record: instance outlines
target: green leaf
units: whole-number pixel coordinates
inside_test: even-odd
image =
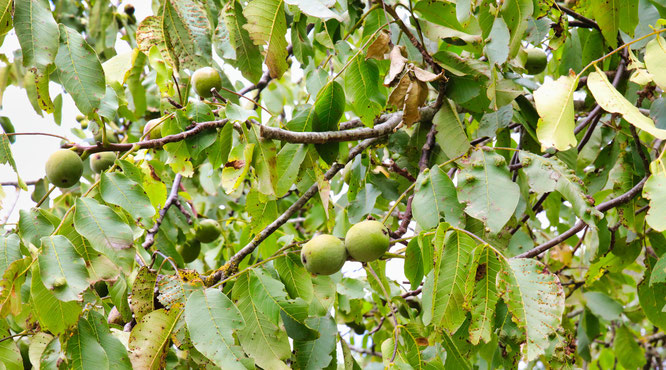
[[[241,26],[247,30],[255,45],[266,45],[266,52],[265,63],[268,68],[271,77],[275,79],[279,79],[288,67],[286,61],[287,55],[287,43],[285,37],[287,29],[283,0],[251,0],[243,11],[243,15],[247,18],[247,24]]]
[[[203,282],[196,272],[192,273],[187,270],[179,270],[178,274],[165,276],[161,278],[157,281],[158,293],[157,297],[160,304],[169,310],[176,309],[180,309],[184,307],[190,295],[194,292],[202,290],[204,287]]]
[[[249,287],[250,279],[249,272],[238,277],[233,287],[232,297],[241,313],[245,322],[245,327],[238,332],[237,336],[243,349],[249,356],[255,360],[256,365],[268,369],[290,369],[283,361],[291,356],[291,351],[288,339],[286,333],[279,328],[264,312],[263,307],[259,306],[254,300]]]
[[[192,70],[212,65],[212,54],[211,31],[206,12],[202,4],[193,0],[165,0],[163,5],[162,18],[162,29],[167,46],[175,58],[179,60],[177,68],[186,68]]]
[[[252,218],[252,225],[251,225],[253,232],[257,233],[272,222],[278,217],[278,213],[277,202],[260,193],[252,188],[246,197],[246,207],[245,209]]]
[[[344,112],[345,104],[345,97],[344,90],[340,84],[334,81],[330,81],[319,93],[314,104],[314,109],[315,117],[312,129],[319,132],[324,131],[337,131],[339,122]],[[337,158],[339,149],[339,143],[331,142],[333,143],[320,144],[314,145],[321,158],[328,163],[332,163]]]
[[[433,123],[436,127],[437,131],[435,140],[447,157],[452,159],[466,153],[470,146],[468,138],[462,123],[459,118],[455,106],[451,100],[445,99],[442,105],[433,118]]]
[[[227,165],[225,165],[222,174],[222,187],[228,195],[238,188],[244,181],[248,173],[252,157],[255,144],[246,144],[244,145],[238,145],[234,146],[229,155]]]
[[[366,183],[364,187],[361,188],[353,202],[350,205],[348,209],[348,218],[351,223],[356,223],[358,222],[373,211],[378,197],[381,195],[381,191],[370,183]]]
[[[643,115],[635,105],[631,103],[620,93],[616,89],[609,81],[606,75],[595,65],[596,71],[589,74],[587,85],[598,104],[605,110],[611,113],[618,113],[622,115],[625,120],[633,125],[637,128],[647,132],[659,139],[666,139],[666,130],[656,128],[653,120],[647,116]]]
[[[24,281],[25,281],[25,275],[29,269],[32,262],[31,257],[25,257],[25,258],[17,260],[9,264],[2,274],[0,281],[0,317],[6,317],[9,313],[17,315],[21,312],[24,302],[22,302],[20,291]]]
[[[666,284],[662,283],[657,283],[653,285],[649,284],[651,278],[651,274],[656,272],[653,270],[647,270],[643,280],[638,285],[637,290],[640,307],[647,318],[651,323],[663,331],[666,330],[666,313],[663,309],[666,304]]]
[[[652,286],[658,283],[666,283],[666,258],[663,256],[658,259],[658,260],[654,266],[650,276],[649,285]]]
[[[539,89],[534,92],[534,99],[537,111],[540,117],[537,127],[536,133],[538,138],[541,143],[542,151],[554,146],[557,150],[564,151],[576,145],[576,139],[573,131],[575,126],[574,115],[573,95],[579,80],[571,74],[565,76],[561,76],[556,80],[550,80],[545,82]]]
[[[92,198],[85,198],[81,197],[76,200],[74,220],[74,225],[76,230],[91,243],[92,247],[105,255],[120,267],[124,268],[128,268],[133,264],[134,254],[132,229],[110,208],[100,204]]]
[[[119,339],[114,336],[110,331],[105,318],[99,313],[95,311],[89,311],[88,314],[87,321],[92,329],[92,335],[102,347],[106,354],[111,369],[132,369],[126,348]],[[78,325],[82,325],[80,321]]]
[[[276,186],[276,197],[282,197],[287,193],[296,182],[299,171],[307,153],[307,146],[304,144],[285,143],[277,154],[277,172],[278,176]]]
[[[502,262],[502,271],[500,277],[502,296],[519,327],[525,335],[526,339],[525,349],[527,361],[531,361],[543,354],[550,344],[549,337],[560,325],[564,308],[564,293],[558,278],[547,270],[541,262],[531,259],[509,259]]]
[[[462,309],[465,297],[465,281],[470,271],[471,253],[476,246],[474,240],[466,234],[456,231],[446,233],[446,223],[438,228],[434,244],[434,268],[426,277],[423,289],[423,321],[425,325],[432,325],[446,330],[450,333],[454,333],[462,324],[466,316],[466,312]]]
[[[130,179],[122,173],[101,173],[100,193],[103,200],[108,203],[116,205],[124,209],[136,219],[143,227],[147,228],[152,224],[151,219],[156,213],[146,193],[141,186]]]
[[[13,24],[12,19],[12,14],[14,2],[11,0],[0,0],[0,35],[4,35],[8,33],[12,28]]]
[[[620,5],[621,0],[593,0],[589,7],[592,11],[603,36],[607,43],[613,48],[617,48],[617,39],[621,16]]]
[[[220,367],[232,369],[249,369],[254,368],[252,360],[246,357],[240,347],[235,344],[232,333],[244,327],[244,323],[241,314],[228,297],[217,289],[210,288],[203,291],[197,291],[191,294],[185,307],[185,318],[190,336],[195,348]]]
[[[39,265],[43,283],[60,301],[72,301],[80,299],[79,294],[89,287],[88,274],[84,261],[76,252],[75,248],[67,238],[61,235],[55,235],[41,238],[41,242],[42,250],[39,256]]]
[[[471,308],[471,322],[469,330],[470,340],[472,344],[477,345],[481,339],[486,343],[490,342],[493,328],[493,323],[495,312],[495,307],[499,298],[497,287],[497,277],[501,267],[497,254],[488,246],[482,248],[476,257],[475,262],[474,287],[470,304]]]
[[[67,345],[66,350],[71,359],[70,365],[72,369],[82,370],[87,369],[105,369],[109,368],[109,360],[106,353],[100,344],[96,340],[94,331],[90,324],[83,317],[79,320],[78,329],[67,341]]]
[[[445,221],[453,226],[460,227],[464,226],[464,206],[458,200],[455,186],[446,173],[436,165],[428,171],[422,172],[417,178],[412,205],[412,210],[414,218],[418,224],[423,230],[427,230],[435,228],[439,223],[440,219],[444,218]]]
[[[258,133],[259,128],[255,125],[253,125],[254,134],[256,135],[256,141],[252,163],[254,169],[257,177],[257,184],[256,189],[262,193],[269,196],[274,196],[278,177],[277,170],[277,149],[275,143],[271,140],[262,139]]]
[[[649,209],[645,218],[645,220],[649,226],[656,230],[661,232],[666,230],[666,170],[659,170],[658,165],[652,165],[650,166],[656,169],[649,177],[644,186],[642,194],[644,198],[649,199]],[[661,161],[655,161],[654,164],[661,163]]]
[[[99,107],[100,103],[106,92],[104,71],[95,52],[77,31],[60,24],[60,44],[55,61],[59,79],[64,88],[72,97],[78,109],[85,115],[90,115]]]
[[[22,255],[20,249],[20,240],[17,234],[10,234],[8,235],[0,235],[0,271],[5,271],[11,263],[18,260],[22,258]]]
[[[134,368],[145,369],[161,369],[165,367],[166,363],[166,354],[169,349],[170,337],[183,311],[176,309],[171,310],[159,309],[144,316],[140,319],[130,333],[128,345],[131,363]]]
[[[157,276],[157,273],[152,271],[144,266],[139,269],[133,284],[130,305],[136,319],[139,320],[144,316],[154,310],[154,295]]]
[[[629,329],[624,324],[616,329],[613,344],[613,349],[617,358],[622,366],[628,369],[640,369],[646,364],[646,360],[643,347],[639,345],[639,341]]]
[[[14,25],[17,37],[21,46],[24,67],[36,67],[38,71],[43,72],[49,64],[53,63],[58,52],[59,38],[59,32],[58,25],[54,19],[48,4],[40,0],[24,0],[20,1],[15,1],[14,14]]]
[[[645,65],[654,82],[662,89],[666,89],[666,67],[661,62],[666,56],[666,41],[660,36],[657,37],[646,44],[644,57]]]
[[[107,282],[107,284],[109,295],[113,304],[120,314],[124,322],[130,322],[132,319],[132,312],[130,308],[128,297],[128,285],[124,274],[120,273],[114,283]],[[138,280],[140,274],[138,272],[135,281],[135,286],[141,284],[141,280]],[[132,302],[139,298],[139,297],[132,296]],[[141,315],[138,314],[134,316],[140,319]]]
[[[56,335],[63,333],[77,322],[81,309],[77,301],[62,302],[57,297],[43,285],[39,265],[34,265],[32,269],[30,290],[32,306],[35,314],[42,328],[47,330]]]
[[[557,191],[566,200],[570,203],[573,210],[576,215],[588,224],[592,224],[596,223],[595,215],[601,217],[601,213],[595,210],[588,202],[583,182],[557,158],[547,158],[524,151],[519,151],[519,160],[523,166],[522,171],[527,175],[527,179],[531,190],[540,195],[554,191]]]
[[[224,23],[229,33],[229,41],[235,49],[236,55],[234,64],[249,81],[253,83],[257,83],[261,77],[262,73],[261,53],[258,47],[253,44],[247,30],[243,27],[247,22],[242,12],[242,5],[235,0],[228,3],[224,9]]]
[[[20,370],[24,369],[21,353],[15,341],[13,340],[5,340],[0,343],[0,363],[4,365],[4,369],[11,370]],[[0,336],[10,338],[11,333],[7,321],[1,319],[0,324]]]
[[[417,238],[412,238],[408,243],[405,253],[405,262],[404,273],[410,282],[411,284],[411,289],[413,290],[419,287],[424,277],[424,263],[420,247]]]
[[[25,242],[30,243],[36,246],[42,245],[40,239],[44,236],[50,235],[55,229],[54,225],[47,219],[45,215],[41,213],[36,209],[31,209],[30,211],[24,210],[19,210],[19,220],[18,225],[19,234],[24,241]]]
[[[509,57],[512,58],[516,55],[520,47],[525,32],[528,26],[528,21],[533,12],[533,2],[529,0],[509,0],[504,2],[501,11],[502,17],[511,33],[511,37],[509,51]]]
[[[596,291],[589,291],[584,293],[584,297],[586,301],[586,305],[593,314],[605,320],[611,321],[619,319],[623,312],[623,306],[605,293]]]
[[[273,261],[274,266],[290,297],[294,299],[300,297],[307,303],[311,302],[314,296],[314,292],[312,280],[310,274],[303,266],[298,255],[291,253],[289,253]]]
[[[9,164],[16,173],[18,174],[15,161],[12,155],[10,146],[10,142],[6,134],[2,133],[0,136],[0,164]]]
[[[322,317],[313,317],[306,320],[307,325],[320,333],[320,337],[314,340],[306,341],[295,340],[293,344],[295,355],[295,362],[296,368],[301,369],[316,370],[325,368],[330,364],[334,356],[337,333],[337,327],[335,322],[331,316],[327,315]]]
[[[466,204],[465,212],[469,215],[484,222],[492,234],[500,231],[512,216],[517,205],[520,194],[518,185],[511,181],[511,177],[506,166],[506,160],[501,155],[483,150],[476,150],[470,157],[460,160],[466,166],[461,170],[459,179],[462,179],[462,185],[458,185],[458,198],[461,202]]]
[[[345,90],[350,99],[353,110],[361,120],[365,126],[373,127],[375,117],[381,112],[385,98],[381,96],[380,84],[378,67],[373,60],[366,61],[359,53],[349,65],[345,71],[344,75],[345,83]]]
[[[501,17],[497,17],[494,21],[491,31],[489,39],[484,48],[484,52],[491,64],[501,65],[506,61],[509,55],[511,37],[506,23]]]

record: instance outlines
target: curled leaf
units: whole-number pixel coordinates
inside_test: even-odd
[[[378,60],[384,60],[386,55],[390,50],[390,45],[389,45],[391,41],[390,37],[391,35],[389,29],[382,29],[370,46],[368,48],[366,56],[366,59],[370,59],[370,58]]]
[[[403,54],[404,46],[395,45],[389,54],[389,58],[391,62],[388,73],[385,77],[384,81],[384,85],[387,86],[391,85],[400,73],[404,70],[407,60],[407,59]]]

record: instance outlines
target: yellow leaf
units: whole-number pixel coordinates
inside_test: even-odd
[[[595,99],[600,106],[608,112],[621,114],[625,120],[634,125],[635,127],[647,132],[659,139],[666,139],[666,130],[656,128],[652,119],[640,113],[639,109],[628,101],[623,95],[619,93],[609,81],[604,73],[595,66],[597,70],[589,75],[587,84]]]
[[[534,98],[537,111],[540,117],[537,128],[537,136],[542,146],[542,151],[554,146],[558,150],[563,151],[573,147],[577,142],[574,133],[574,125],[575,127],[574,115],[573,94],[578,83],[578,79],[571,70],[569,76],[561,76],[558,80],[545,82],[539,89],[534,92]]]
[[[663,63],[666,58],[666,41],[662,38],[658,36],[658,37],[651,41],[646,45],[645,58],[645,64],[649,73],[652,75],[654,81],[662,90],[666,90],[666,64]]]

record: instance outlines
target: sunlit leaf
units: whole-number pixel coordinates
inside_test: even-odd
[[[542,150],[554,147],[562,152],[574,146],[577,142],[573,131],[575,126],[574,115],[573,95],[579,80],[571,73],[568,75],[559,77],[559,79],[545,82],[539,89],[534,92],[534,99],[537,111],[540,117],[536,132],[538,138],[541,143]]]
[[[285,37],[287,28],[286,23],[283,0],[253,0],[244,8],[243,13],[247,20],[247,24],[242,26],[247,30],[255,45],[266,45],[266,52],[265,63],[268,68],[271,77],[279,79],[287,68],[286,57],[287,59],[287,45]]]

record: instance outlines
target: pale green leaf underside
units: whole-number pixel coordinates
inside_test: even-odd
[[[247,30],[255,45],[266,45],[266,53],[265,62],[272,78],[280,78],[287,68],[286,57],[287,59],[287,44],[285,36],[287,28],[285,16],[283,0],[252,0],[245,8],[243,13],[246,18],[248,23],[242,26]]]
[[[554,146],[558,150],[563,151],[573,147],[577,142],[574,132],[575,121],[574,120],[574,112],[573,95],[579,79],[570,75],[562,76],[556,80],[547,81],[537,90],[533,94],[537,111],[540,117],[536,132],[543,151]]]
[[[637,128],[647,132],[659,139],[666,139],[666,130],[656,128],[654,121],[650,118],[642,114],[636,106],[631,103],[620,93],[615,88],[610,82],[606,76],[596,65],[597,71],[589,73],[588,80],[588,87],[597,102],[602,108],[608,112],[621,114],[625,120],[633,125]]]

